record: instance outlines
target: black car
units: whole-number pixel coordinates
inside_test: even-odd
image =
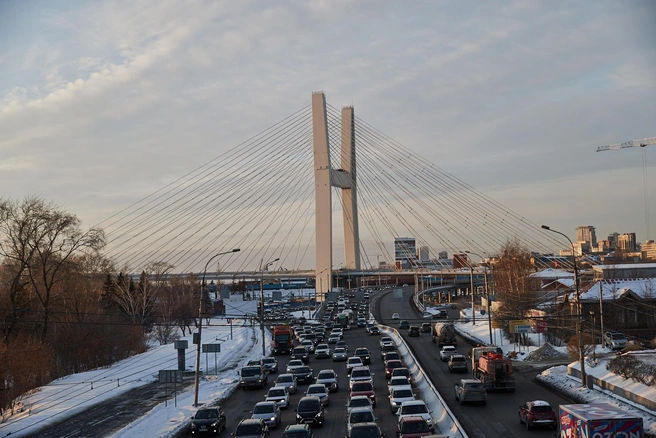
[[[269,431],[268,427],[265,422],[261,419],[245,419],[241,420],[232,436],[236,438],[246,437],[250,438],[254,437],[265,438],[269,438]]]
[[[367,422],[363,423],[358,423],[354,424],[348,432],[347,438],[363,437],[372,438],[381,438],[383,435],[380,430],[377,424],[372,422]]]
[[[298,383],[305,383],[309,382],[311,383],[314,379],[313,369],[308,366],[303,366],[293,369],[293,373],[296,378]]]
[[[374,326],[369,329],[369,334],[372,335],[379,335],[380,333],[380,331],[378,327]]]
[[[324,422],[324,410],[319,397],[315,396],[305,396],[300,399],[296,411],[296,424],[308,424],[312,426],[316,425],[322,427]]]
[[[298,359],[303,361],[303,363],[308,364],[309,362],[309,354],[306,348],[302,346],[298,346],[293,349],[291,355],[291,359]]]
[[[200,436],[208,434],[219,435],[226,426],[226,417],[223,411],[220,407],[216,406],[217,407],[207,407],[199,409],[194,416],[191,417],[191,432],[192,436]]]
[[[283,433],[282,438],[313,438],[313,434],[311,429],[309,425],[305,424],[292,424],[287,426],[287,427]]]
[[[399,324],[399,329],[408,329],[409,327],[409,322],[406,320],[401,320]]]
[[[426,333],[430,333],[431,331],[431,324],[429,323],[422,323],[421,328],[421,332]]]
[[[420,330],[418,326],[410,326],[408,330],[408,336],[411,337],[416,337],[420,336]]]
[[[355,353],[354,351],[354,356],[359,357],[364,365],[369,365],[371,362],[369,349],[363,347],[361,348],[356,348]]]

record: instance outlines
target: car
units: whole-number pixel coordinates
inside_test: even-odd
[[[277,373],[278,371],[278,364],[277,360],[273,357],[263,357],[261,361],[267,371],[271,373]]]
[[[621,350],[627,345],[628,341],[625,335],[619,332],[613,331],[606,331],[603,338],[602,343],[604,347],[612,348],[610,349],[615,350]]]
[[[368,366],[363,366],[361,367],[357,367],[353,368],[350,374],[349,385],[350,389],[354,383],[360,381],[373,381],[373,374],[370,370]]]
[[[288,387],[282,386],[274,386],[269,389],[265,398],[265,401],[269,401],[278,403],[278,406],[282,409],[288,408],[290,401],[290,395]]]
[[[406,320],[401,320],[399,324],[399,329],[409,329],[410,326],[408,321]]]
[[[198,410],[191,418],[191,422],[190,427],[192,436],[199,436],[208,434],[219,435],[226,427],[226,417],[221,407],[217,406],[212,407],[205,407]]]
[[[313,354],[315,350],[315,345],[313,341],[306,338],[306,340],[302,341],[301,344],[306,350],[309,354]]]
[[[275,381],[274,385],[278,387],[287,387],[289,394],[295,394],[297,389],[297,380],[293,373],[286,373],[284,374],[280,374]]]
[[[316,359],[329,358],[331,357],[332,353],[328,344],[320,344],[316,347],[315,352],[315,357]]]
[[[397,352],[396,346],[392,344],[386,344],[381,347],[381,359],[384,359],[385,355],[390,352]]]
[[[396,313],[396,312],[392,314],[392,318],[393,320],[397,320],[400,319],[399,313]]]
[[[334,362],[339,361],[346,361],[348,357],[348,355],[347,351],[343,348],[335,348],[332,354],[332,359]]]
[[[328,344],[336,344],[341,338],[339,334],[331,333],[328,338]]]
[[[398,376],[403,376],[407,378],[412,383],[412,379],[411,374],[408,368],[404,367],[399,367],[401,368],[394,368],[390,377],[390,378]]]
[[[349,357],[347,361],[346,366],[347,374],[351,375],[350,374],[353,368],[357,367],[361,367],[364,365],[363,364],[362,360],[358,357]]]
[[[244,390],[249,387],[257,387],[264,388],[267,384],[267,374],[264,369],[261,365],[256,365],[248,366],[249,365],[242,367],[239,373],[240,377],[239,386]]]
[[[281,412],[278,403],[271,401],[265,401],[256,403],[252,411],[251,418],[256,419],[260,419],[264,421],[266,425],[270,428],[276,428],[280,424],[281,420]]]
[[[392,351],[385,353],[385,355],[383,357],[383,363],[385,363],[389,360],[402,360],[401,355],[396,351]]]
[[[408,336],[411,337],[419,337],[420,335],[420,328],[417,326],[410,326],[408,330]]]
[[[371,357],[370,353],[368,349],[363,347],[359,347],[361,348],[356,348],[354,352],[354,357],[359,357],[362,361],[364,365],[369,365],[371,361]]]
[[[335,348],[344,348],[347,352],[349,349],[348,345],[345,341],[341,340],[336,343]]]
[[[391,392],[392,388],[399,386],[411,386],[411,382],[410,381],[407,377],[403,376],[394,376],[396,377],[391,377],[389,381],[388,382],[388,393]]]
[[[379,341],[379,344],[381,348],[388,344],[394,346],[394,343],[391,337],[387,336],[382,336]]]
[[[424,333],[430,333],[431,331],[431,324],[429,323],[422,323],[421,326],[421,332]]]
[[[308,424],[311,426],[315,426],[322,427],[324,423],[324,408],[318,396],[304,396],[299,401],[296,410],[295,408],[296,416],[296,424]]]
[[[334,334],[340,335],[339,336],[341,340],[343,337],[343,328],[341,327],[334,327],[331,332],[331,335]]]
[[[445,310],[440,310],[436,313],[432,315],[432,319],[448,319],[448,312]]]
[[[354,383],[350,389],[350,395],[351,397],[360,395],[364,395],[370,398],[373,406],[376,407],[376,402],[375,389],[372,382],[368,381],[364,382],[358,382]]]
[[[414,394],[411,386],[396,386],[391,388],[390,394],[388,396],[392,413],[396,413],[400,406],[402,402],[414,400],[416,395]]]
[[[380,333],[380,331],[378,327],[376,326],[374,326],[370,328],[368,332],[369,332],[370,335],[379,335]]]
[[[357,327],[365,327],[366,325],[366,319],[364,318],[358,318],[357,321]]]
[[[311,429],[308,424],[289,424],[286,428],[282,435],[282,438],[313,438],[313,434]]]
[[[428,424],[422,417],[416,416],[403,417],[398,421],[396,435],[399,438],[418,438],[430,435],[435,432],[434,426]]]
[[[254,419],[244,419],[240,421],[235,431],[232,435],[235,438],[255,438],[253,437],[262,438],[270,438],[269,429],[265,422],[261,419]]]
[[[364,395],[354,396],[350,397],[348,403],[345,405],[347,409],[347,415],[353,408],[365,407],[373,409],[373,405],[370,398]]]
[[[360,438],[364,437],[369,438],[380,438],[384,436],[381,432],[379,426],[374,422],[368,422],[366,423],[358,423],[353,425],[346,436],[346,438]]]
[[[353,408],[347,415],[347,436],[350,435],[351,428],[356,424],[369,422],[372,423],[377,421],[377,419],[374,415],[371,407],[360,407],[358,408]]]
[[[338,376],[333,369],[326,369],[319,371],[314,382],[318,384],[322,384],[331,392],[335,392],[339,389],[338,382]]]
[[[458,354],[450,356],[448,363],[448,368],[450,373],[458,372],[462,372],[466,373],[468,371],[467,358],[463,355]]]
[[[299,359],[295,359],[289,361],[286,367],[286,373],[293,373],[293,370],[298,367],[303,366],[305,365],[303,361]]]
[[[456,347],[451,345],[447,345],[442,347],[439,354],[440,358],[440,360],[444,362],[448,361],[451,356],[459,354]]]
[[[549,427],[555,429],[557,426],[557,419],[555,411],[548,402],[541,400],[533,400],[525,403],[519,407],[518,416],[519,414],[520,423],[524,423],[528,431],[535,426]]]
[[[304,364],[308,364],[309,362],[309,354],[306,348],[307,347],[300,345],[302,346],[294,347],[291,354],[291,359],[293,359],[302,360]]]
[[[314,374],[312,369],[308,366],[303,366],[294,368],[293,373],[299,383],[311,383],[314,379]]]
[[[485,404],[487,400],[485,387],[481,381],[477,379],[462,379],[454,385],[455,395],[455,399],[461,404],[468,402],[477,402]]]
[[[315,396],[319,397],[323,406],[328,406],[330,401],[329,394],[328,390],[324,384],[312,384],[308,386],[305,396]]]
[[[426,403],[422,400],[413,400],[409,401],[402,402],[399,408],[396,413],[398,419],[399,419],[411,416],[421,416],[428,424],[432,425],[432,418],[430,414],[433,412],[428,409]]]
[[[390,379],[392,374],[393,369],[397,368],[401,368],[404,367],[403,363],[399,360],[390,360],[385,363],[385,373],[386,379]]]

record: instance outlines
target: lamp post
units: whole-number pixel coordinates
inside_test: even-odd
[[[260,324],[262,340],[262,357],[266,356],[265,343],[264,315],[264,305],[263,282],[263,274],[264,270],[274,263],[280,259],[278,258],[263,265],[261,263],[261,270],[260,305],[261,310],[260,317]]]
[[[472,323],[474,326],[476,322],[475,319],[475,300],[473,284],[473,267],[471,261],[468,260],[469,267],[470,273],[470,291],[471,295],[472,317]]]
[[[487,265],[483,264],[484,270],[484,285],[486,297],[486,309],[488,317],[489,335],[490,341],[490,345],[494,345],[493,340],[491,320],[490,305],[490,301],[488,288],[487,271]],[[480,257],[483,262],[483,257],[476,253],[469,251],[464,252],[470,254]]]
[[[231,253],[239,252],[241,248],[236,248],[229,251],[218,253],[211,257],[207,262],[204,269],[201,283],[199,303],[199,317],[197,346],[196,357],[195,379],[194,382],[194,406],[198,406],[199,369],[200,365],[201,347],[202,318],[203,300],[203,288],[204,288],[206,272],[209,264],[212,260],[219,256]]]
[[[572,252],[574,267],[574,272],[575,290],[577,302],[577,307],[578,321],[576,324],[579,342],[579,357],[581,372],[582,386],[585,387],[587,378],[585,368],[584,348],[581,323],[582,321],[582,307],[580,299],[580,293],[578,275],[578,270],[576,261],[576,257],[574,249],[574,245],[570,238],[565,234],[556,230],[551,229],[548,225],[542,225],[541,228],[555,233],[565,237],[570,243]]]
[[[590,315],[591,315],[593,319],[592,332],[593,352],[593,359],[595,363],[596,361],[596,346],[595,329],[596,321],[595,312],[592,310],[590,310]]]

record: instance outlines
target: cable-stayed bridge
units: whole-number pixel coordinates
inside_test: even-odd
[[[158,263],[177,273],[202,273],[206,264],[215,254],[237,248],[241,251],[217,258],[217,264],[207,270],[220,278],[238,273],[285,270],[285,277],[301,271],[312,272],[323,293],[333,287],[333,270],[344,269],[374,274],[379,270],[379,256],[392,266],[395,258],[393,242],[396,237],[413,236],[417,247],[425,247],[434,257],[438,252],[461,253],[466,251],[487,257],[496,255],[507,241],[515,240],[531,251],[548,253],[563,245],[553,234],[514,212],[427,160],[357,117],[353,107],[337,108],[327,104],[323,93],[314,93],[310,104],[100,223],[108,238],[107,254],[124,272],[141,272]],[[344,254],[335,262],[333,247]],[[412,268],[426,271],[418,261]],[[407,259],[417,259],[417,254],[404,254]],[[340,229],[344,239],[336,239]]]

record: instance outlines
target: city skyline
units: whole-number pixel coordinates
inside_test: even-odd
[[[324,90],[332,106],[353,105],[357,116],[415,152],[534,223],[544,223],[574,238],[577,225],[594,223],[599,238],[614,232],[635,234],[640,244],[656,234],[647,235],[644,189],[651,218],[656,218],[656,180],[652,177],[644,188],[641,152],[646,152],[646,175],[656,174],[656,146],[595,153],[597,146],[652,136],[656,111],[654,3],[647,1],[619,4],[608,1],[565,4],[511,2],[501,7],[485,2],[460,5],[434,3],[400,6],[394,2],[283,2],[272,8],[257,2],[232,3],[155,1],[134,5],[128,1],[4,2],[0,9],[0,65],[7,74],[0,78],[0,149],[3,155],[0,176],[4,199],[20,200],[33,194],[76,214],[85,226],[95,225],[309,104],[311,91]]]

